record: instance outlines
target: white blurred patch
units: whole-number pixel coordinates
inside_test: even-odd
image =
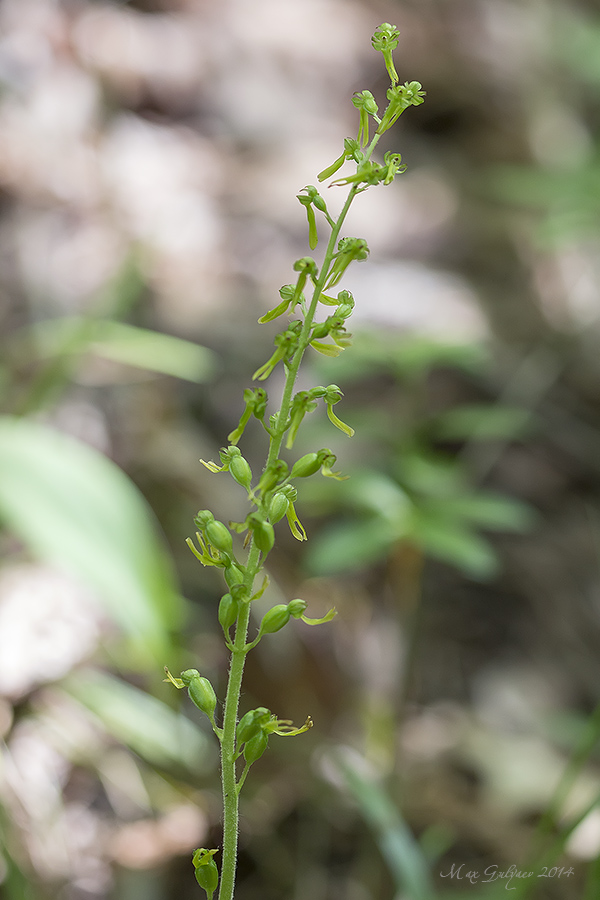
[[[473,292],[465,281],[452,273],[433,270],[422,264],[408,261],[398,262],[376,262],[371,260],[368,267],[358,263],[349,268],[342,285],[353,292],[356,302],[354,320],[371,324],[386,325],[402,328],[449,342],[460,343],[485,339],[488,334],[487,324]]]
[[[92,596],[83,588],[67,576],[48,567],[23,565],[5,568],[0,575],[0,694],[17,700],[40,684],[60,678],[94,649],[99,636],[99,617]],[[31,527],[45,527],[33,522]]]
[[[589,860],[595,859],[600,852],[600,810],[595,809],[588,814],[572,833],[568,840],[565,848],[568,853],[580,859]]]

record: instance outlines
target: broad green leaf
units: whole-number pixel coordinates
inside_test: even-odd
[[[430,453],[404,452],[397,460],[396,473],[399,481],[409,490],[421,494],[439,496],[456,496],[464,490],[466,480],[464,471],[456,461],[443,458]]]
[[[331,575],[354,571],[371,564],[385,557],[397,536],[386,521],[376,518],[366,520],[351,521],[332,525],[319,532],[318,537],[307,545],[305,564],[312,574]]]
[[[474,532],[465,527],[429,516],[421,510],[415,516],[411,536],[416,544],[420,544],[427,554],[455,566],[469,576],[479,579],[491,578],[498,570],[498,561],[495,553],[489,542]]]
[[[411,502],[398,483],[384,473],[371,470],[364,470],[352,473],[348,485],[344,487],[343,501],[373,513],[384,519],[397,530],[406,522],[412,508]]]
[[[450,410],[438,417],[436,425],[436,433],[441,439],[458,440],[510,440],[520,437],[525,431],[531,422],[531,412],[522,408],[489,404],[468,404]]]
[[[90,351],[103,358],[128,365],[196,382],[206,381],[213,373],[215,368],[215,357],[212,351],[198,344],[169,335],[107,319],[89,319],[82,317],[67,317],[40,323],[34,326],[33,332],[42,353],[46,355],[80,353]]]
[[[175,711],[164,702],[121,680],[99,671],[85,670],[72,673],[62,684],[62,688],[101,720],[107,732],[152,764],[161,767],[184,766],[192,772],[205,772],[214,766],[215,756],[213,741],[190,720]]]
[[[536,514],[531,507],[515,499],[489,493],[479,493],[442,499],[437,503],[431,501],[427,503],[428,512],[432,515],[436,514],[448,524],[454,519],[470,522],[476,525],[493,530],[501,530],[521,532],[526,531],[534,525],[536,520]]]
[[[104,603],[107,611],[126,633],[137,664],[163,664],[168,645],[167,631],[179,622],[182,605],[166,553],[157,534],[151,511],[136,487],[116,465],[95,450],[68,436],[33,421],[6,417],[0,419],[0,515],[6,526],[20,538],[34,556],[68,570],[92,588]]]

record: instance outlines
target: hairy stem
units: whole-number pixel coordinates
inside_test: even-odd
[[[221,743],[221,768],[224,816],[223,821],[223,851],[219,895],[219,900],[232,900],[234,892],[238,837],[239,802],[237,786],[236,757],[236,730],[239,704],[245,660],[247,654],[246,643],[250,614],[250,603],[248,599],[242,606],[237,623],[230,667],[223,722],[223,735]],[[252,544],[249,551],[247,566],[249,595],[250,597],[256,575],[260,568],[260,553]]]
[[[243,772],[242,779],[238,787],[236,764],[236,730],[239,704],[245,660],[248,650],[246,645],[250,613],[250,601],[243,603],[237,624],[231,659],[225,706],[221,747],[221,765],[224,815],[223,836],[223,851],[219,895],[219,900],[233,900],[238,841],[239,801],[239,792],[248,770]],[[310,336],[319,300],[330,273],[340,231],[353,201],[360,189],[354,184],[350,189],[343,207],[336,221],[330,224],[332,229],[318,279],[315,285],[310,305],[305,316],[296,352],[287,370],[278,419],[278,427],[270,437],[268,456],[265,467],[273,463],[278,459],[283,439],[288,426],[288,419],[296,380],[304,354],[310,342]],[[249,552],[246,567],[246,582],[249,598],[252,593],[255,579],[261,569],[260,554],[252,542]],[[365,159],[369,159],[380,136],[376,134],[365,152]]]

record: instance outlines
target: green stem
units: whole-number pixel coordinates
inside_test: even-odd
[[[224,816],[223,833],[223,851],[219,895],[219,900],[233,900],[237,854],[239,810],[239,794],[249,767],[245,768],[238,785],[236,766],[236,732],[239,704],[245,661],[249,648],[246,644],[250,613],[250,602],[244,602],[238,619],[233,645],[225,705],[221,746],[221,766]],[[299,338],[298,348],[287,371],[278,420],[278,427],[270,433],[269,451],[265,467],[277,461],[286,430],[296,378],[305,352],[310,342],[310,334],[319,299],[330,272],[339,234],[352,202],[360,189],[358,185],[352,185],[336,223],[332,223],[332,229],[321,269]],[[246,584],[248,596],[252,595],[254,581],[261,568],[259,550],[251,543],[246,568]],[[376,134],[366,151],[366,158],[370,157],[380,136]]]
[[[246,601],[242,604],[236,627],[230,667],[223,722],[223,735],[221,743],[221,770],[223,797],[223,849],[219,896],[219,900],[232,900],[234,891],[238,840],[239,802],[237,786],[236,757],[236,731],[243,674],[247,652],[246,643],[250,614],[250,602]],[[260,553],[253,543],[249,551],[247,565],[247,580],[248,596],[251,596],[255,578],[260,568]]]

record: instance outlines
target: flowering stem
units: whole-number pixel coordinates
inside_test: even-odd
[[[214,473],[227,472],[245,489],[248,501],[256,507],[242,523],[218,521],[210,510],[200,510],[195,518],[197,546],[188,538],[190,549],[203,565],[222,567],[229,591],[221,597],[218,617],[231,655],[222,729],[215,724],[216,695],[209,681],[195,669],[185,670],[179,678],[167,677],[177,688],[187,687],[191,699],[209,718],[221,745],[221,768],[223,803],[223,841],[219,900],[233,900],[238,846],[239,795],[250,767],[266,750],[270,734],[293,736],[304,732],[312,726],[310,715],[299,729],[263,707],[248,711],[237,721],[246,655],[264,636],[280,630],[293,617],[312,627],[330,621],[336,609],[319,618],[305,617],[306,602],[299,598],[272,607],[262,619],[256,639],[248,643],[251,601],[261,596],[268,583],[267,577],[256,593],[253,586],[275,541],[273,526],[286,516],[293,537],[305,541],[306,534],[293,507],[297,491],[291,480],[320,474],[340,480],[346,477],[332,470],[337,457],[327,448],[304,455],[290,467],[279,457],[284,437],[289,431],[287,446],[292,447],[301,419],[323,399],[331,423],[350,437],[354,431],[334,414],[331,407],[341,399],[342,392],[335,384],[293,394],[296,381],[308,344],[326,355],[335,356],[351,342],[344,325],[355,304],[349,291],[339,291],[337,301],[322,293],[338,284],[350,262],[368,256],[366,240],[339,236],[354,198],[372,184],[389,184],[397,173],[404,171],[399,154],[386,153],[384,166],[370,161],[380,137],[407,106],[420,104],[424,95],[418,82],[398,86],[394,70],[383,120],[377,114],[377,106],[371,92],[363,92],[357,100],[361,115],[358,139],[345,138],[343,154],[317,177],[321,180],[337,172],[346,160],[357,162],[357,173],[332,183],[349,185],[348,195],[336,221],[330,216],[324,199],[313,185],[303,188],[298,198],[307,211],[310,249],[316,248],[318,240],[315,209],[322,213],[331,231],[320,271],[313,257],[304,257],[293,264],[298,277],[295,285],[285,285],[280,291],[282,302],[258,320],[268,322],[300,304],[304,319],[292,321],[275,339],[276,352],[252,376],[263,382],[281,361],[287,371],[279,410],[268,427],[264,421],[268,395],[262,388],[244,391],[246,407],[236,429],[229,434],[230,446],[220,451],[221,463],[200,461]],[[253,485],[252,471],[237,445],[252,414],[261,421],[269,435],[267,459],[258,484]],[[217,849],[198,848],[192,857],[196,878],[211,900],[220,879],[213,857]],[[384,52],[387,70],[398,33],[394,26],[384,23],[373,36],[374,47]],[[247,532],[248,553],[244,566],[234,556],[232,532]],[[314,324],[319,302],[337,308],[324,322]],[[302,292],[310,278],[315,287],[307,310]],[[379,127],[368,145],[368,116],[372,116]],[[246,764],[238,778],[238,759],[243,755]],[[330,345],[320,342],[325,335],[334,339]],[[236,625],[233,642],[229,631]]]
[[[247,653],[246,644],[250,613],[250,601],[243,603],[237,622],[231,658],[223,721],[223,735],[221,743],[221,771],[224,815],[223,824],[223,852],[219,896],[219,900],[232,900],[234,891],[238,840],[239,798],[236,768],[236,729],[244,666]],[[253,543],[248,553],[247,568],[248,588],[250,597],[255,578],[260,568],[260,553]]]

